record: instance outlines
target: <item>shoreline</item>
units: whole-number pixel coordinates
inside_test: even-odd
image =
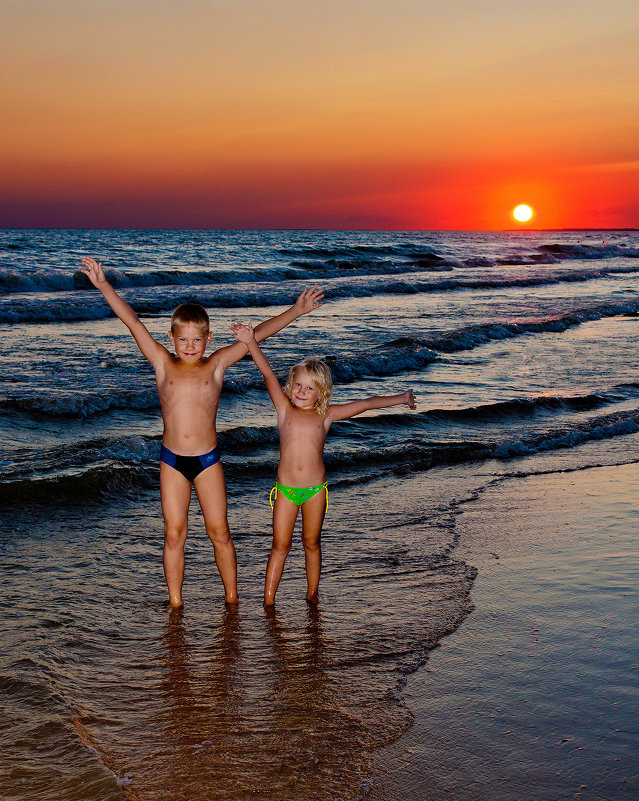
[[[636,754],[639,747],[639,649],[636,636],[639,576],[639,503],[639,464],[586,468],[572,472],[506,478],[491,485],[473,501],[464,505],[456,523],[460,538],[456,554],[480,570],[470,596],[476,607],[457,630],[432,652],[425,667],[410,677],[403,698],[416,717],[413,726],[400,740],[374,754],[375,776],[367,800],[445,801],[560,801],[564,799],[629,801],[639,794],[639,780]]]

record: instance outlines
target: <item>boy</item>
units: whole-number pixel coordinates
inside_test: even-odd
[[[207,533],[214,547],[215,560],[223,582],[226,602],[237,603],[237,571],[235,550],[228,527],[226,487],[217,444],[216,417],[225,370],[244,356],[249,348],[240,342],[219,349],[206,358],[204,352],[212,337],[207,312],[198,304],[183,304],[174,311],[168,336],[175,351],[175,356],[153,338],[131,307],[116,292],[106,279],[101,263],[87,257],[82,259],[82,271],[102,294],[113,311],[131,332],[141,352],[154,367],[162,412],[164,427],[160,467],[161,500],[165,531],[163,561],[171,607],[183,605],[184,548],[187,532],[191,487],[194,487],[204,517]],[[259,341],[276,333],[294,320],[318,307],[323,294],[317,287],[304,290],[290,309],[258,325],[254,331]]]

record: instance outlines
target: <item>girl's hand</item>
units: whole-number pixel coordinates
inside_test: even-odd
[[[407,404],[412,410],[416,409],[416,404],[412,388],[404,392],[404,400],[403,402]]]
[[[90,257],[84,257],[82,260],[82,267],[81,272],[86,275],[94,286],[98,287],[99,284],[107,282],[101,263]]]
[[[247,327],[240,323],[236,322],[230,325],[230,329],[233,335],[240,341],[248,345],[251,341],[255,341],[255,337],[251,321]]]
[[[320,302],[324,295],[323,290],[319,289],[317,285],[312,286],[314,287],[304,289],[295,302],[294,307],[298,316],[308,313],[322,305]]]

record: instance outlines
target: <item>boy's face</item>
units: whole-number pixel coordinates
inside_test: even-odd
[[[169,332],[169,338],[175,350],[176,354],[181,361],[191,364],[197,363],[202,357],[207,346],[211,340],[211,332],[205,332],[202,327],[192,323],[177,326],[173,332]]]
[[[299,368],[295,374],[291,385],[290,398],[291,402],[296,408],[305,409],[312,409],[320,397],[320,393],[313,379],[308,371],[303,368]]]

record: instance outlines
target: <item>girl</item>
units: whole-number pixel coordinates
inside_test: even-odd
[[[317,604],[321,562],[320,534],[328,502],[328,494],[323,456],[324,443],[332,421],[347,419],[367,410],[406,404],[412,409],[416,408],[412,389],[396,395],[371,397],[343,404],[329,404],[332,388],[332,379],[328,366],[319,359],[307,359],[291,368],[286,386],[282,389],[265,356],[256,341],[251,323],[247,326],[235,322],[230,328],[235,337],[246,344],[255,363],[262,375],[277,413],[280,444],[280,459],[276,483],[271,493],[273,512],[273,542],[266,573],[264,601],[266,606],[272,606],[282,574],[286,558],[291,548],[294,526],[300,506],[302,510],[303,534],[307,583],[307,601]]]

